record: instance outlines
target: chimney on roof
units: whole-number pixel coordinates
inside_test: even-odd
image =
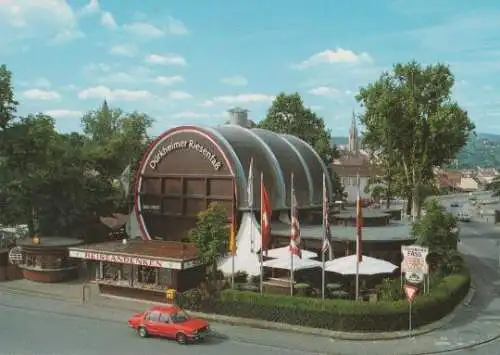
[[[229,124],[236,125],[237,125],[248,128],[248,114],[249,110],[238,107],[236,107],[229,110],[228,109],[229,119]]]

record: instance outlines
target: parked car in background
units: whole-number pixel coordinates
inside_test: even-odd
[[[457,215],[458,220],[464,222],[470,222],[471,220],[471,216],[465,212],[464,211],[460,211]]]
[[[181,344],[186,344],[190,342],[203,340],[210,332],[210,328],[207,321],[189,316],[186,312],[177,306],[173,305],[163,305],[161,306],[155,306],[141,313],[134,314],[128,321],[128,326],[136,330],[140,337],[145,338],[149,336],[156,336],[174,339]]]
[[[460,207],[460,204],[456,202],[453,203],[452,204],[451,202],[450,207],[455,208]]]

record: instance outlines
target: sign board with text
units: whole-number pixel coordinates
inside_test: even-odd
[[[136,265],[157,268],[175,269],[178,270],[182,268],[182,263],[175,261],[168,261],[145,257],[133,256],[119,255],[99,252],[89,251],[70,250],[69,255],[70,257],[75,258],[90,260],[124,264]]]
[[[413,283],[421,283],[424,279],[423,275],[428,274],[428,265],[426,259],[429,252],[429,248],[416,245],[405,245],[401,247],[401,251],[403,256],[403,260],[401,266],[401,271],[406,274],[407,280]]]

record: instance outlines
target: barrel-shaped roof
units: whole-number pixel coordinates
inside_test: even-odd
[[[233,164],[240,200],[239,208],[244,209],[248,208],[247,189],[250,162],[253,158],[254,207],[257,211],[260,207],[260,183],[261,173],[274,210],[286,209],[290,207],[291,185],[291,178],[293,174],[295,192],[299,208],[308,208],[320,206],[322,202],[322,175],[326,173],[327,181],[327,190],[330,197],[332,191],[331,182],[327,168],[315,150],[308,144],[295,136],[279,134],[263,129],[249,129],[236,125],[223,125],[209,128],[200,128],[216,139]]]

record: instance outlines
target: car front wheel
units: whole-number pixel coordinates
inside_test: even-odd
[[[138,333],[141,338],[145,338],[148,337],[148,333],[146,329],[143,327],[139,327],[137,331],[138,331]]]
[[[183,345],[187,343],[187,339],[185,334],[181,333],[178,333],[176,336],[176,340],[178,343]]]

